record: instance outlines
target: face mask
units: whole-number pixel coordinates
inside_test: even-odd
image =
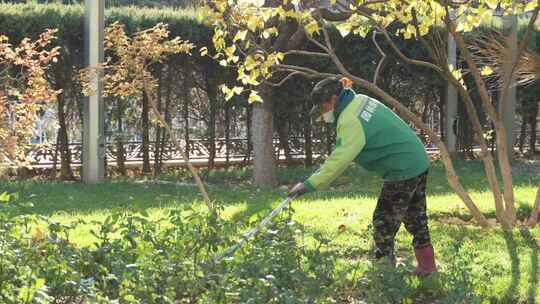
[[[333,123],[335,120],[334,111],[332,110],[333,111],[329,111],[323,114],[322,117],[323,121],[327,123]]]

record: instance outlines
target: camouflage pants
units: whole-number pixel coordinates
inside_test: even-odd
[[[393,258],[394,254],[394,242],[395,236],[403,222],[408,232],[413,235],[413,248],[421,248],[430,244],[430,237],[428,227],[428,220],[426,212],[426,195],[427,171],[417,177],[408,180],[395,182],[384,182],[382,189],[376,208],[373,215],[374,237],[376,248],[375,254],[377,258],[386,257]]]

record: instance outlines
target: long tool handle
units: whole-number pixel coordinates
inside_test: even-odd
[[[214,262],[218,263],[224,258],[233,254],[237,250],[244,245],[247,241],[255,236],[265,227],[271,222],[273,218],[279,214],[284,208],[287,205],[294,200],[297,196],[288,196],[267,216],[253,228],[249,231],[243,235],[243,239],[238,243],[230,247],[223,252],[219,255],[214,258]]]

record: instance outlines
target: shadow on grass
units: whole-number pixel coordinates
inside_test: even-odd
[[[536,303],[537,295],[536,293],[538,288],[539,279],[539,275],[538,262],[540,252],[540,247],[537,242],[533,235],[532,236],[529,230],[521,230],[521,235],[525,241],[525,243],[532,249],[531,256],[531,265],[530,284],[528,290],[528,300],[532,303]]]
[[[536,240],[529,230],[521,229],[520,233],[525,245],[531,249],[531,255],[530,259],[531,266],[529,275],[530,279],[527,294],[527,303],[536,303],[539,278],[538,259],[540,248]],[[511,301],[517,298],[519,283],[521,278],[520,259],[517,251],[518,247],[517,243],[512,232],[504,232],[504,236],[511,261],[511,274],[512,272],[511,282],[504,295],[504,299]]]
[[[473,220],[473,216],[469,213],[465,213],[461,211],[437,211],[429,213],[430,220],[440,221],[444,219],[456,218],[467,222]],[[520,204],[516,207],[517,217],[518,220],[525,220],[530,216],[532,209],[531,205],[527,205],[526,202],[519,202]],[[483,215],[488,219],[496,219],[496,210],[491,210],[489,211],[482,211]]]
[[[516,241],[512,232],[508,232],[504,231],[504,237],[509,255],[511,260],[511,282],[506,291],[504,295],[504,299],[515,299],[519,284],[521,274],[520,267],[520,260],[517,251],[517,245]]]

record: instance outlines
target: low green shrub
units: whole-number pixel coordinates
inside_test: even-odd
[[[309,249],[298,241],[297,235],[305,233],[303,227],[292,220],[292,210],[287,211],[257,238],[251,241],[234,256],[225,259],[217,264],[212,261],[214,256],[235,242],[234,238],[247,228],[247,222],[238,224],[224,221],[214,213],[196,211],[189,208],[171,210],[165,218],[152,219],[143,211],[138,213],[118,212],[108,216],[104,222],[95,222],[92,233],[96,240],[92,246],[81,248],[70,242],[70,236],[77,226],[84,223],[80,221],[67,225],[57,223],[45,217],[17,215],[19,208],[11,195],[4,194],[0,214],[0,302],[8,304],[15,303],[310,303],[331,293],[335,261],[324,250],[329,241],[321,237],[314,238],[318,245]]]

